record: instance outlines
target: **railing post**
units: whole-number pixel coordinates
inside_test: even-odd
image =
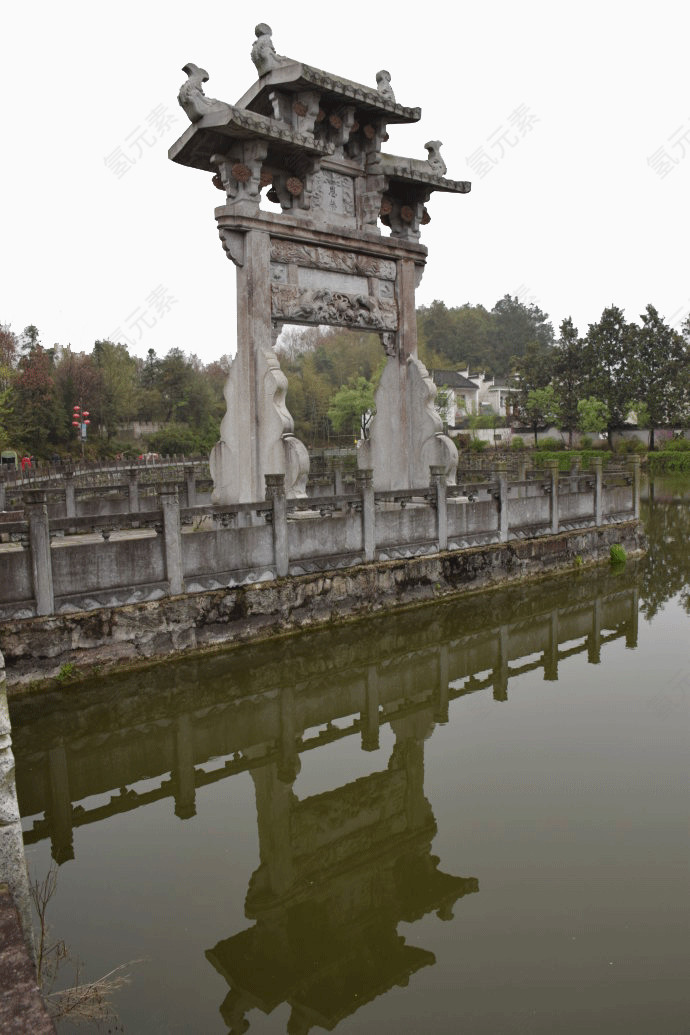
[[[498,508],[498,530],[499,542],[507,542],[509,529],[508,516],[508,474],[506,461],[499,461],[495,466],[495,472],[499,483]]]
[[[603,492],[603,457],[591,457],[591,464],[594,470],[594,520],[597,527],[602,524]]]
[[[54,597],[49,522],[45,492],[40,490],[24,490],[22,497],[29,526],[29,545],[31,557],[32,576],[37,615],[51,615],[54,611]]]
[[[572,459],[569,476],[571,480],[570,489],[571,493],[577,493],[578,489],[579,479],[581,472],[581,457],[576,457]]]
[[[638,519],[640,515],[640,456],[633,455],[628,458],[628,467],[630,471],[632,479],[632,508],[634,518]]]
[[[5,511],[6,509],[6,485],[5,481],[4,474],[0,474],[0,512]]]
[[[138,472],[137,468],[131,467],[128,470],[129,507],[130,513],[139,513],[139,499]]]
[[[342,464],[340,461],[335,464],[333,471],[334,487],[334,495],[339,496],[343,494],[343,471]]]
[[[184,593],[184,587],[179,500],[177,486],[162,486],[160,497],[163,514],[163,527],[166,575],[169,586],[169,595],[174,596]]]
[[[356,480],[362,503],[362,537],[364,561],[373,561],[375,557],[375,500],[373,480],[373,469],[357,469],[356,474]]]
[[[379,693],[378,670],[376,663],[368,666],[365,681],[365,707],[360,716],[361,726],[361,745],[363,751],[376,751],[379,747]]]
[[[283,577],[288,574],[289,566],[287,517],[287,502],[285,494],[285,474],[265,474],[265,498],[272,501],[272,519],[274,554],[277,577]]]
[[[430,485],[436,510],[436,517],[438,548],[439,552],[445,551],[447,547],[448,536],[447,529],[447,501],[445,475],[445,467],[441,465],[430,465]]]
[[[196,479],[195,470],[193,465],[186,465],[184,469],[186,483],[187,497],[187,507],[194,507],[197,505],[196,490]]]
[[[74,470],[70,468],[65,473],[65,516],[68,518],[76,518],[76,513],[75,491],[74,476]]]
[[[557,534],[559,530],[559,503],[558,499],[559,477],[559,464],[558,460],[548,460],[545,466],[548,473],[550,484],[550,528],[551,534]]]

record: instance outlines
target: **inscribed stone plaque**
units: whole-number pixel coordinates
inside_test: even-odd
[[[312,208],[317,208],[332,216],[354,216],[354,194],[352,178],[329,170],[321,170],[313,176],[312,201]]]
[[[332,291],[368,295],[368,280],[364,277],[351,275],[344,273],[301,267],[298,273],[298,287],[316,290],[323,287]]]

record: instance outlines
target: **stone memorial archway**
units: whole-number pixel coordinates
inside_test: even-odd
[[[259,24],[251,54],[260,78],[234,106],[205,96],[202,86],[209,74],[192,63],[183,67],[188,77],[177,98],[192,124],[168,151],[173,161],[213,173],[213,183],[226,193],[226,202],[214,211],[223,248],[237,269],[237,351],[225,389],[227,409],[211,459],[215,503],[250,502],[264,498],[265,474],[284,474],[287,496],[304,496],[309,464],[306,447],[295,437],[293,422],[285,403],[287,385],[273,348],[284,323],[349,327],[378,332],[388,359],[376,396],[376,415],[357,459],[360,467],[373,468],[375,489],[406,489],[428,484],[430,464],[442,465],[452,481],[458,455],[434,407],[435,388],[417,354],[415,294],[428,254],[419,240],[421,227],[429,218],[425,205],[433,191],[468,193],[471,184],[447,179],[438,141],[426,143],[427,159],[403,158],[381,152],[389,124],[418,122],[422,112],[396,103],[388,71],[378,71],[376,88],[361,85],[276,54],[268,25]],[[260,208],[261,191],[281,208],[274,214]],[[382,235],[379,223],[390,229],[390,236]]]

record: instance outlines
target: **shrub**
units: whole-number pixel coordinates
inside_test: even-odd
[[[520,436],[513,436],[510,443],[510,448],[513,450],[523,450],[525,447],[524,439]]]
[[[613,565],[618,565],[625,564],[627,557],[625,549],[619,544],[612,544],[610,548],[610,563]]]
[[[664,441],[660,446],[660,451],[667,452],[685,452],[690,451],[690,439],[681,438]]]
[[[478,452],[485,450],[488,444],[485,440],[472,437],[470,441],[469,446],[470,450]]]
[[[580,445],[582,449],[588,450],[592,448],[593,442],[591,436],[582,436]]]
[[[537,445],[537,449],[540,451],[548,451],[546,452],[560,451],[566,449],[566,443],[561,439],[547,437],[540,440]]]
[[[623,439],[616,443],[615,448],[615,453],[620,455],[623,454],[632,454],[647,453],[647,446],[640,440],[634,438],[632,439]]]

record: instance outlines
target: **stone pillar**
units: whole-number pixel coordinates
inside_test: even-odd
[[[497,637],[497,660],[492,672],[493,686],[493,698],[495,701],[504,702],[508,700],[509,663],[508,650],[508,633],[506,625],[501,625],[498,630]]]
[[[68,518],[76,518],[76,513],[75,488],[74,481],[74,471],[70,469],[65,472],[65,516]]]
[[[447,550],[448,535],[447,528],[447,505],[445,471],[445,467],[441,465],[430,465],[430,484],[432,495],[432,500],[436,508],[436,517],[438,548],[439,552]]]
[[[631,601],[630,618],[626,624],[625,644],[627,649],[635,649],[638,644],[639,599],[639,588],[636,586],[631,589]]]
[[[196,489],[196,475],[193,465],[186,465],[184,470],[187,494],[187,507],[195,507],[197,504]]]
[[[588,663],[592,664],[599,664],[601,659],[601,599],[598,598],[593,602],[591,630],[587,640]]]
[[[268,889],[275,897],[286,893],[294,883],[295,875],[291,838],[291,814],[295,798],[291,782],[286,782],[279,778],[278,768],[274,762],[250,769],[250,773],[255,786],[260,858],[262,865],[266,867]]]
[[[559,657],[558,653],[559,641],[559,619],[558,610],[553,610],[550,617],[549,638],[548,645],[543,655],[544,671],[544,681],[558,681],[558,665]]]
[[[283,783],[292,785],[300,770],[300,762],[297,743],[298,739],[294,690],[292,687],[283,687],[280,691],[280,725],[279,758],[277,771],[278,779]]]
[[[183,594],[184,586],[180,516],[178,492],[176,486],[165,486],[161,492],[160,497],[163,514],[163,527],[166,573],[169,589],[169,594],[173,596]]]
[[[341,464],[337,464],[334,469],[333,473],[334,483],[334,494],[336,497],[343,494],[343,470]]]
[[[434,696],[434,721],[438,723],[447,723],[449,719],[449,667],[448,648],[447,644],[443,644],[439,647],[438,660],[438,668],[437,687]]]
[[[15,765],[11,744],[11,728],[7,700],[4,657],[0,651],[0,881],[7,883],[13,900],[21,919],[24,937],[31,958],[35,959],[29,886],[20,815],[16,794]]]
[[[499,542],[507,542],[509,529],[508,479],[507,462],[501,461],[496,464],[496,474],[499,483],[498,508],[498,530]]]
[[[309,460],[307,449],[294,435],[294,423],[286,407],[287,379],[281,369],[273,347],[273,336],[269,233],[264,230],[237,231],[224,227],[222,214],[216,210],[221,238],[237,269],[237,348],[224,389],[227,410],[220,427],[220,439],[210,455],[210,468],[214,486],[212,497],[215,504],[254,502],[262,498],[265,475],[271,471],[286,475],[285,491],[288,498],[305,497]]]
[[[6,511],[6,485],[3,474],[0,474],[0,512]]]
[[[578,482],[581,472],[581,457],[576,457],[571,461],[570,476],[571,481],[570,490],[573,494],[578,492]]]
[[[633,455],[628,458],[627,465],[632,478],[632,508],[634,518],[638,519],[640,515],[640,456]]]
[[[558,460],[548,460],[545,465],[550,484],[550,504],[549,508],[550,516],[550,530],[552,534],[557,534],[559,530],[559,503],[558,499],[559,479],[559,464]]]
[[[175,815],[181,819],[191,818],[196,814],[195,795],[195,772],[193,752],[193,737],[189,713],[178,717],[176,724],[175,749],[175,764],[171,775],[174,789]]]
[[[45,492],[38,490],[25,490],[22,497],[29,526],[29,537],[34,595],[37,615],[51,615],[54,611],[54,597],[50,539],[49,523]]]
[[[48,814],[51,842],[51,856],[60,865],[74,858],[73,839],[73,819],[66,750],[64,742],[61,740],[48,750],[49,805]]]
[[[517,480],[520,482],[525,481],[527,477],[528,463],[527,458],[522,455],[518,458],[517,465]],[[527,490],[525,486],[520,486],[518,490],[518,497],[522,498],[527,496]]]
[[[289,566],[287,515],[287,503],[285,493],[285,474],[265,474],[265,498],[272,501],[272,523],[275,565],[277,577],[283,577],[288,574]]]
[[[357,469],[356,474],[356,479],[358,490],[361,496],[362,504],[362,541],[364,561],[373,561],[375,557],[375,498],[372,469]]]
[[[594,520],[597,527],[602,524],[603,494],[603,457],[593,457],[590,462],[594,473]]]
[[[132,467],[128,469],[128,480],[129,502],[129,507],[130,513],[139,513],[139,505],[138,469]]]
[[[361,745],[363,751],[376,751],[379,747],[379,695],[378,670],[376,665],[371,665],[367,667],[365,694],[365,708],[361,715]]]

